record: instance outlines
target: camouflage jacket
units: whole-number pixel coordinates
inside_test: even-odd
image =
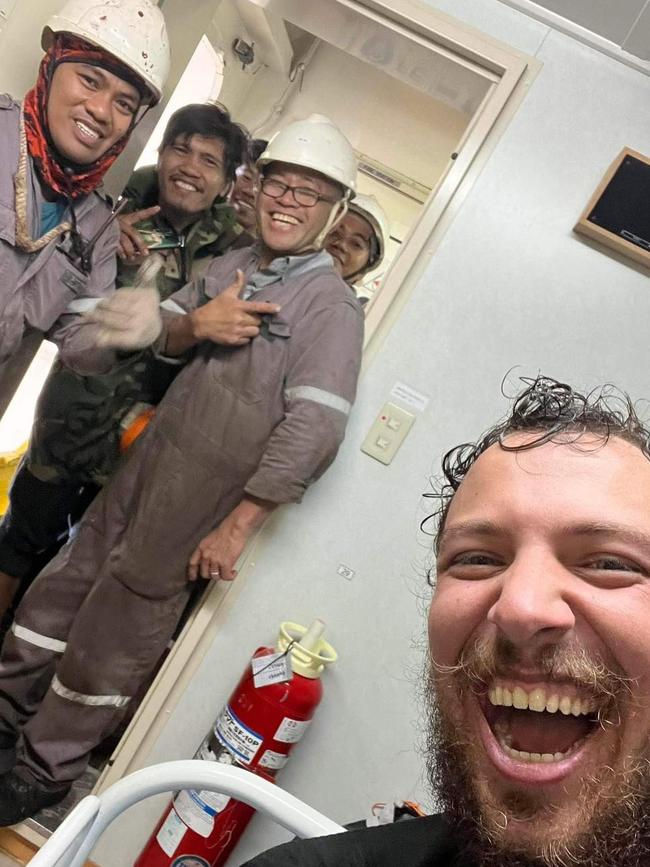
[[[56,360],[40,394],[27,459],[29,470],[43,481],[72,481],[81,485],[87,483],[104,484],[116,469],[119,462],[120,422],[137,403],[158,404],[179,368],[157,361],[149,350],[138,353],[126,355],[109,373],[97,376],[80,376]],[[226,252],[243,231],[232,208],[222,201],[216,201],[211,210],[180,235],[159,214],[136,226],[148,242],[170,244],[163,252],[167,266],[159,273],[157,285],[162,301],[200,273],[214,257]],[[134,172],[124,192],[130,199],[125,211],[134,211],[156,205],[158,196],[157,176],[152,166]],[[117,286],[131,285],[137,268],[118,261]]]
[[[193,278],[199,276],[213,258],[230,250],[244,231],[237,221],[235,212],[230,205],[218,199],[207,214],[193,224],[183,233],[177,233],[160,214],[140,222],[136,227],[148,246],[159,245],[166,260],[166,267],[160,272],[157,286],[163,301]],[[136,171],[131,177],[123,193],[129,200],[125,209],[126,213],[154,206],[158,203],[158,187],[155,167],[146,167]],[[119,263],[117,281],[119,286],[132,285],[137,267]]]

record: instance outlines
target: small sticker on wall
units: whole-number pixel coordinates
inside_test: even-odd
[[[390,396],[404,404],[413,408],[421,412],[425,410],[429,402],[429,398],[423,394],[403,383],[397,381],[391,390]]]
[[[174,810],[172,808],[168,816],[156,835],[156,840],[165,854],[171,857],[177,849],[187,829],[185,825]]]
[[[345,564],[340,563],[337,568],[337,573],[341,576],[347,580],[351,581],[355,574],[355,570]]]
[[[300,721],[285,717],[274,734],[274,740],[285,743],[297,743],[302,737],[311,720],[304,721]]]

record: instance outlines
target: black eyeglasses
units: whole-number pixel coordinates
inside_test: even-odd
[[[316,190],[309,188],[291,186],[275,178],[262,178],[260,183],[261,189],[264,194],[274,199],[278,199],[284,196],[287,191],[291,191],[294,201],[299,205],[306,207],[314,207],[319,201],[323,201],[333,204],[337,201],[320,195]]]

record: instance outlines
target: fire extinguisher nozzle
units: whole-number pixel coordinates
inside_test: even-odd
[[[325,630],[326,624],[320,619],[314,619],[306,632],[299,642],[299,645],[304,648],[311,651],[316,649]]]
[[[298,674],[308,678],[319,678],[326,665],[334,663],[337,658],[336,652],[332,646],[322,638],[326,623],[316,618],[308,628],[299,624],[287,621],[282,623],[280,627],[280,633],[277,646],[279,651],[290,653],[293,671]]]

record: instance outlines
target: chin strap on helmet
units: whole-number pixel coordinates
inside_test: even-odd
[[[344,198],[338,201],[333,204],[325,224],[316,238],[311,243],[300,248],[293,253],[295,255],[311,251],[319,251],[324,248],[324,243],[329,233],[335,226],[344,217],[348,210],[348,195],[346,194]]]
[[[336,202],[332,207],[326,223],[314,241],[312,247],[317,250],[322,250],[325,240],[330,231],[344,218],[348,210],[349,193],[346,192],[344,198]]]

